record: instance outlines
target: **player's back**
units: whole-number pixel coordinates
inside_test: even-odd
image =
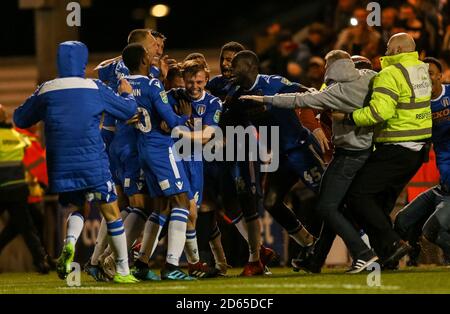
[[[168,100],[162,84],[158,79],[151,79],[142,75],[131,75],[127,78],[133,89],[133,94],[135,97],[138,104],[138,110],[141,116],[137,125],[138,133],[138,141],[159,145],[166,145],[171,146],[173,141],[170,135],[161,129],[161,122],[164,120],[160,113],[160,110],[168,109],[173,110],[168,103]]]
[[[42,84],[32,96],[20,107],[15,111],[14,120],[17,126],[26,128],[42,119],[45,123],[45,130],[48,165],[52,191],[59,192],[76,190],[97,185],[109,177],[108,161],[100,131],[100,122],[102,113],[106,111],[118,118],[126,119],[132,116],[136,110],[136,104],[133,98],[123,98],[116,94],[108,87],[98,80],[86,79],[84,78],[88,55],[87,49],[83,44],[76,42],[68,42],[60,45],[58,53],[58,69],[60,77]]]

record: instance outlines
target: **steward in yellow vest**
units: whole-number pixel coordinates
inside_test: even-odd
[[[25,174],[22,161],[24,156],[24,151],[27,146],[31,144],[29,140],[18,132],[14,130],[12,125],[4,122],[0,122],[0,189],[13,186],[19,184],[25,184]]]

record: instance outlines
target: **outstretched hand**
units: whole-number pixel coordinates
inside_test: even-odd
[[[178,106],[179,114],[188,116],[190,117],[192,113],[192,107],[190,102],[184,99],[179,99],[178,103],[180,104]]]
[[[263,103],[264,101],[264,96],[250,95],[244,95],[239,97],[240,100],[251,100],[259,103]]]

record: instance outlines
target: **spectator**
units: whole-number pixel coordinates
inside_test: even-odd
[[[326,41],[327,39],[325,26],[319,23],[313,23],[307,27],[307,37],[304,41],[299,44],[296,60],[300,65],[304,69],[306,69],[309,61],[312,56],[324,57],[328,49],[326,46]]]
[[[265,54],[260,56],[262,72],[279,75],[288,78],[289,80],[298,81],[303,73],[303,70],[296,60],[298,49],[297,45],[292,38],[292,33],[288,30],[282,30],[277,37],[276,45]]]
[[[428,33],[425,29],[425,25],[417,16],[416,9],[410,4],[406,3],[400,7],[399,16],[399,20],[400,24],[405,30],[409,35],[411,35],[416,43],[417,50],[419,53],[419,55],[424,55],[425,51],[429,50],[430,48],[429,42],[427,40]]]
[[[304,85],[315,88],[315,89],[320,90],[321,87],[323,83],[325,71],[325,61],[320,57],[315,56],[310,59],[309,62],[307,69],[306,77],[304,81]]]
[[[368,12],[363,8],[358,8],[354,10],[354,16],[357,22],[355,26],[351,26],[343,30],[339,35],[335,48],[346,51],[351,54],[362,55],[370,59],[375,56],[376,56],[379,48],[379,44],[381,36],[374,28],[368,26],[366,19],[367,19]]]
[[[28,187],[25,176],[25,171],[23,163],[24,152],[26,148],[31,145],[28,139],[16,131],[11,124],[7,123],[6,114],[0,104],[0,205],[0,214],[4,211],[8,211],[10,217],[8,225],[0,232],[0,251],[20,233],[23,237],[26,244],[29,249],[33,259],[33,263],[38,272],[45,274],[49,273],[50,267],[48,262],[49,258],[44,249],[33,221],[28,208],[27,200],[29,193]]]
[[[356,9],[357,1],[355,0],[339,0],[335,11],[335,15],[333,21],[334,21],[333,26],[333,31],[337,34],[339,33],[350,24],[350,19],[352,18],[355,7]]]
[[[381,35],[382,47],[386,47],[388,42],[389,38],[394,34],[393,31],[397,22],[398,14],[398,10],[392,7],[388,7],[382,10],[381,23],[380,31]]]

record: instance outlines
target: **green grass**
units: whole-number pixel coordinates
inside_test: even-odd
[[[98,283],[83,273],[81,280],[81,287],[68,287],[64,281],[58,279],[55,273],[48,275],[40,275],[32,273],[14,273],[0,274],[0,294],[30,293],[61,294],[83,293],[90,294],[122,293],[182,294],[186,293],[201,294],[216,293],[237,294],[241,293],[258,294],[270,294],[287,293],[291,294],[308,293],[361,293],[365,294],[378,293],[450,293],[450,269],[442,267],[422,267],[418,268],[404,268],[399,271],[381,273],[381,287],[367,287],[367,274],[350,275],[343,273],[344,269],[325,270],[324,274],[314,274],[294,273],[291,269],[285,268],[272,269],[273,275],[249,278],[236,277],[241,269],[234,269],[230,271],[230,276],[225,278],[200,280],[193,282],[143,282],[133,285],[121,285],[110,283]]]

